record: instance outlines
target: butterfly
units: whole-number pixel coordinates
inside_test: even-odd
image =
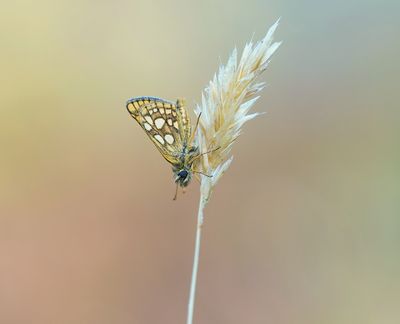
[[[126,107],[131,115],[139,124],[162,155],[172,166],[176,188],[174,200],[177,198],[178,186],[185,188],[190,182],[194,172],[208,176],[200,171],[193,170],[193,162],[208,152],[202,154],[194,143],[194,138],[199,122],[200,115],[198,116],[195,129],[192,133],[191,128],[190,119],[185,107],[185,103],[183,99],[178,99],[175,103],[162,99],[154,97],[138,97],[127,100]]]

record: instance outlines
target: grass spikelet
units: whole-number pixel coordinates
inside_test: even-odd
[[[280,45],[280,42],[273,42],[273,35],[278,25],[279,19],[268,31],[265,37],[260,41],[254,44],[250,42],[246,44],[239,60],[237,50],[234,49],[226,65],[222,65],[202,94],[201,104],[196,107],[196,114],[201,115],[196,140],[199,146],[200,152],[205,153],[196,162],[195,169],[200,170],[205,174],[210,176],[201,176],[200,198],[197,223],[193,268],[188,307],[187,324],[193,324],[194,303],[196,287],[204,209],[211,196],[213,189],[222,175],[229,167],[232,161],[231,149],[233,144],[240,134],[243,125],[261,113],[248,113],[258,98],[257,94],[264,88],[264,82],[257,82],[258,78],[267,67],[272,55]]]
[[[255,95],[264,88],[264,82],[257,82],[258,77],[267,67],[271,57],[281,43],[277,42],[273,43],[273,34],[278,25],[279,19],[269,30],[263,39],[255,44],[251,42],[246,45],[239,60],[237,50],[234,49],[226,65],[220,67],[218,72],[211,81],[203,93],[201,104],[196,107],[196,113],[201,114],[200,127],[197,138],[201,152],[213,151],[203,155],[200,162],[202,171],[206,174],[212,175],[212,177],[202,177],[201,184],[201,191],[202,199],[208,201],[212,191],[221,176],[228,168],[232,160],[231,151],[234,142],[240,134],[242,126],[248,121],[259,115],[259,113],[248,113],[259,97]]]

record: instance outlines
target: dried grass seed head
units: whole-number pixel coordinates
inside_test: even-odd
[[[208,200],[213,188],[221,176],[227,169],[232,161],[231,150],[234,142],[240,134],[243,124],[261,113],[248,114],[250,109],[259,97],[254,96],[264,88],[265,82],[256,82],[258,77],[267,67],[271,57],[281,43],[277,42],[273,43],[273,35],[278,25],[279,19],[268,31],[265,37],[254,45],[251,41],[246,45],[238,62],[237,49],[234,49],[226,65],[221,65],[218,71],[202,94],[201,104],[196,106],[196,115],[201,114],[199,129],[196,139],[201,152],[211,152],[202,156],[197,163],[197,168],[201,168],[203,172],[213,177],[202,177],[201,184],[201,192],[203,199]]]

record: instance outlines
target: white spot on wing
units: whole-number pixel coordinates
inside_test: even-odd
[[[165,120],[162,118],[158,118],[155,120],[155,124],[157,128],[157,129],[161,129],[165,123]]]
[[[159,110],[161,114],[164,114],[165,111],[164,108],[160,108]]]
[[[164,139],[159,135],[157,134],[154,136],[156,140],[162,144],[166,143],[165,142]]]
[[[144,128],[148,131],[149,131],[153,128],[146,122],[144,122]]]
[[[174,137],[172,135],[168,134],[166,134],[165,137],[164,137],[167,143],[172,144],[174,141]]]
[[[176,120],[173,124],[176,129],[178,129],[178,123]]]
[[[166,109],[166,114],[171,114],[171,109]]]
[[[153,125],[153,121],[151,117],[149,116],[145,116],[146,121],[151,125]]]
[[[168,125],[172,126],[172,119],[168,119],[167,121]]]

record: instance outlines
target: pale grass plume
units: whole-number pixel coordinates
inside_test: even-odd
[[[200,250],[201,234],[204,217],[204,209],[216,184],[223,174],[229,167],[232,161],[231,149],[233,144],[240,134],[244,124],[261,113],[248,113],[258,98],[257,94],[265,87],[265,82],[259,82],[258,78],[267,67],[272,55],[280,45],[280,42],[273,42],[273,35],[278,25],[279,19],[268,31],[265,37],[257,43],[250,42],[246,44],[239,59],[236,48],[234,49],[226,65],[221,66],[202,94],[201,104],[196,106],[196,114],[201,116],[199,120],[199,128],[196,135],[196,140],[200,150],[203,154],[200,159],[195,160],[195,169],[202,171],[200,193],[200,199],[198,213],[193,267],[188,306],[187,324],[193,324],[194,305]]]
[[[265,37],[257,43],[250,42],[246,44],[239,60],[236,48],[232,52],[226,65],[221,65],[203,93],[201,103],[196,108],[197,116],[201,113],[199,129],[197,135],[198,144],[201,152],[213,151],[208,154],[204,154],[199,162],[202,172],[213,177],[201,177],[201,197],[206,203],[209,199],[213,189],[223,173],[227,170],[232,161],[231,150],[234,142],[240,134],[243,125],[261,113],[248,113],[258,98],[257,94],[265,87],[265,82],[258,82],[258,78],[267,67],[272,55],[282,42],[273,42],[273,34],[278,25],[279,19],[268,31]]]

